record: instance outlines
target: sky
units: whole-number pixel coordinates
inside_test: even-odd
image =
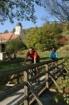
[[[36,23],[35,25],[33,22],[29,21],[23,21],[21,22],[24,29],[30,28],[33,27],[38,27],[42,26],[45,22],[49,20],[50,21],[54,21],[56,19],[48,13],[43,7],[36,6],[35,10],[35,14],[37,18]],[[6,30],[10,31],[9,32],[13,30],[13,29],[16,25],[16,24],[19,22],[15,20],[14,23],[10,23],[9,21],[4,22],[4,25],[0,24],[0,32],[4,32]]]

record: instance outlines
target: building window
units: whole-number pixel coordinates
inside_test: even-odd
[[[5,52],[5,44],[0,44],[0,52]]]

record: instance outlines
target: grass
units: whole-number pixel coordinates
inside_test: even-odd
[[[16,59],[9,61],[0,61],[0,70],[6,70],[9,69],[7,70],[16,69],[18,66],[18,68],[22,66],[26,55],[27,51],[22,51],[18,53],[18,55],[17,59]],[[46,60],[47,56],[48,58],[49,52],[45,52],[47,51],[43,52],[39,52],[40,57],[44,59],[41,60]]]
[[[24,59],[22,58],[18,58],[10,61],[0,61],[0,70],[6,70],[9,69],[7,70],[16,69],[17,67],[21,67],[22,65],[22,63]]]
[[[27,50],[22,51],[18,52],[17,57],[18,55],[18,58],[14,60],[8,61],[6,61],[0,62],[0,70],[5,69],[11,69],[9,68],[14,69],[15,68],[16,70],[16,67],[20,67],[22,65],[21,62],[23,62],[27,52]],[[69,45],[65,45],[67,46],[61,47],[60,50],[59,48],[57,52],[58,54],[59,59],[61,57],[65,57],[65,58],[69,57]],[[50,51],[42,51],[44,52],[38,51],[38,53],[42,59],[43,60],[49,59],[50,57]],[[69,60],[65,62],[67,63],[65,64],[67,67],[68,69],[69,67]]]

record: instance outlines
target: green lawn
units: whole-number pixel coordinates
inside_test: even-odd
[[[16,69],[17,67],[21,67],[23,63],[21,63],[25,60],[22,58],[17,58],[17,59],[9,61],[0,61],[0,70],[6,70],[9,69],[7,70]]]
[[[22,65],[27,52],[27,50],[23,51],[21,51],[17,54],[18,58],[15,60],[8,61],[0,62],[0,70],[5,69],[14,69],[15,68],[16,70],[16,67],[20,67]],[[62,57],[68,58],[69,56],[69,45],[67,45],[65,46],[60,48],[57,52],[59,58]],[[42,59],[42,60],[46,60],[50,58],[50,51],[42,51],[44,52],[38,51],[39,54]],[[66,66],[69,67],[69,60],[66,61]]]

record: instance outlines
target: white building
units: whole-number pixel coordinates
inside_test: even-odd
[[[16,25],[15,30],[14,32],[1,33],[0,36],[0,60],[3,60],[4,58],[6,45],[6,41],[7,43],[8,41],[16,39],[18,37],[22,36],[22,31],[23,33],[22,26],[20,23]]]

